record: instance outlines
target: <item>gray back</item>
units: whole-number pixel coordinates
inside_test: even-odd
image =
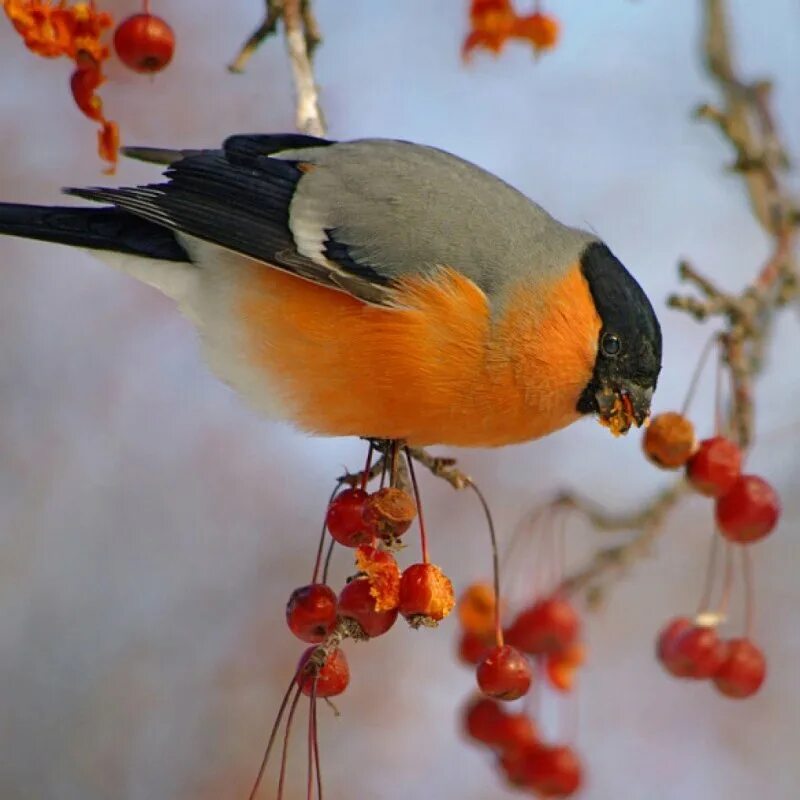
[[[334,230],[335,240],[346,245],[351,258],[390,279],[432,270],[441,265],[452,266],[473,280],[492,298],[502,294],[509,281],[529,275],[535,279],[567,268],[596,236],[563,225],[514,188],[479,167],[436,148],[391,140],[365,139],[324,147],[280,152],[276,157],[318,165],[301,178],[291,205],[290,223],[297,239],[297,230]]]

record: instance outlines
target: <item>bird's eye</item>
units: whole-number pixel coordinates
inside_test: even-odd
[[[616,334],[606,333],[602,338],[601,347],[604,354],[611,357],[615,356],[621,351],[621,343],[619,338]]]

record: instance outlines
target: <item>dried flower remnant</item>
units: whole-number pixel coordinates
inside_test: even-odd
[[[556,18],[537,9],[532,15],[520,16],[515,9],[510,0],[472,0],[469,17],[470,21],[470,30],[462,45],[462,55],[466,61],[475,49],[483,49],[495,55],[500,54],[508,40],[528,41],[532,46],[536,55],[553,48],[558,44],[560,33],[560,25]]]
[[[400,601],[400,585],[401,577],[399,567],[392,554],[371,546],[363,545],[357,548],[355,562],[360,572],[364,574],[370,586],[370,595],[375,599],[375,610],[379,612],[397,609]]]
[[[98,10],[94,1],[69,4],[64,0],[56,4],[48,0],[4,0],[3,9],[27,48],[33,53],[48,58],[66,57],[74,62],[75,68],[70,81],[70,89],[76,104],[85,116],[99,124],[98,139],[98,155],[109,164],[107,172],[113,173],[118,159],[119,133],[117,124],[105,117],[102,101],[96,90],[106,81],[102,68],[110,53],[109,47],[100,40],[113,23],[110,13]]]

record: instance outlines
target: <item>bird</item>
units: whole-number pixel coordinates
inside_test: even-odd
[[[124,155],[165,168],[161,182],[127,187],[67,188],[64,193],[93,203],[86,205],[43,206],[0,203],[0,233],[88,249],[112,266],[167,295],[197,329],[208,367],[258,411],[312,434],[400,441],[416,446],[496,447],[538,439],[593,414],[617,436],[647,421],[661,366],[662,340],[658,319],[644,290],[597,235],[561,223],[511,185],[478,166],[438,148],[394,139],[330,140],[302,134],[233,134],[215,149],[124,148]]]

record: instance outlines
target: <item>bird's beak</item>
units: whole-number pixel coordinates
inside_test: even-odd
[[[612,434],[616,436],[627,433],[634,423],[639,428],[649,419],[653,387],[643,387],[634,383],[629,383],[616,388],[608,387],[599,390],[595,395],[600,422],[611,430]]]

